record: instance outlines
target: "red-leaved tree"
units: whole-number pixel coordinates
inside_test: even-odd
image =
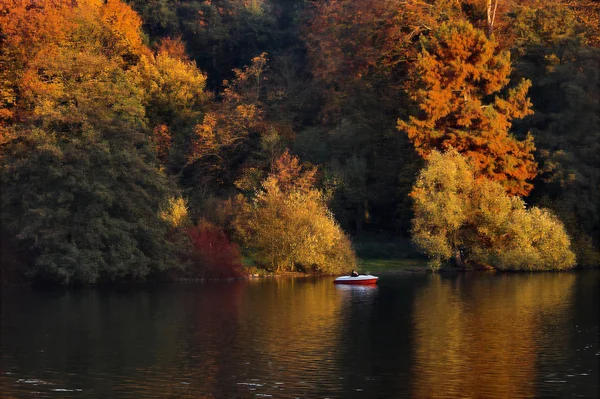
[[[187,227],[186,231],[195,249],[194,258],[194,266],[192,269],[193,277],[216,278],[227,278],[241,276],[241,254],[238,246],[230,241],[222,229],[206,221],[201,221],[198,226]]]

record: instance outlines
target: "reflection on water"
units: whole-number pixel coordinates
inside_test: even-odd
[[[124,292],[92,290],[56,292],[9,291],[2,295],[1,331],[0,386],[1,398],[169,398],[261,398],[479,397],[597,396],[598,388],[598,271],[588,273],[532,274],[382,275],[378,286],[354,286],[334,285],[331,278],[273,279],[129,290]]]
[[[240,335],[248,339],[247,346],[241,359],[246,366],[243,373],[237,376],[237,384],[245,384],[250,390],[277,397],[291,395],[293,391],[301,393],[334,390],[339,389],[339,381],[331,378],[324,378],[335,363],[338,356],[338,348],[335,339],[340,333],[340,312],[341,298],[331,290],[331,281],[302,279],[278,279],[265,285],[255,284],[241,307],[240,318]]]
[[[565,338],[564,331],[572,322],[568,311],[572,306],[573,286],[576,278],[575,274],[541,274],[533,278],[527,275],[505,274],[474,278],[446,279],[439,275],[431,276],[430,283],[418,293],[414,301],[415,339],[415,362],[413,370],[414,395],[418,397],[430,397],[438,393],[450,397],[534,397],[538,391],[534,377],[537,372],[537,355],[540,350],[539,345],[543,343],[545,356],[559,363],[565,362],[564,352],[559,349]],[[540,339],[540,333],[546,334]]]
[[[336,290],[340,292],[345,297],[361,297],[368,298],[372,297],[377,294],[378,285],[353,285],[335,284]]]

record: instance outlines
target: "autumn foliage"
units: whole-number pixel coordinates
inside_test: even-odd
[[[198,278],[226,278],[237,277],[241,275],[241,257],[239,247],[230,241],[224,231],[220,228],[206,221],[201,221],[198,226],[193,226],[186,228],[187,234],[192,243],[195,250],[192,257],[194,264],[190,271],[193,277]]]
[[[142,279],[151,274],[180,267],[179,257],[187,245],[158,214],[163,200],[175,196],[177,189],[159,169],[152,151],[143,90],[133,73],[141,59],[151,54],[143,44],[140,18],[128,5],[119,1],[6,1],[0,2],[0,63],[3,125],[12,138],[3,142],[0,151],[0,176],[2,184],[1,228],[12,234],[21,253],[26,254],[28,277],[63,284],[86,284],[123,278]]]
[[[550,210],[534,207],[527,209],[521,198],[508,196],[501,185],[484,177],[475,178],[474,167],[456,150],[452,149],[444,153],[432,150],[426,167],[421,171],[411,194],[414,201],[413,240],[418,247],[432,259],[432,265],[435,269],[443,262],[454,260],[458,266],[480,267],[487,266],[502,270],[534,270],[567,269],[575,265],[575,257],[570,248],[570,241],[560,220]]]
[[[141,278],[183,267],[194,252],[194,277],[234,276],[240,264],[240,251],[258,267],[273,271],[340,272],[357,263],[346,228],[360,238],[363,234],[408,235],[431,257],[504,269],[533,270],[570,267],[573,261],[562,223],[552,213],[536,206],[525,207],[521,195],[531,204],[551,208],[565,224],[581,265],[596,266],[599,258],[598,160],[599,6],[594,0],[328,0],[321,1],[239,0],[175,1],[171,0],[0,0],[0,236],[24,263],[27,276],[66,284]]]
[[[430,36],[422,38],[422,50],[411,70],[411,77],[407,83],[407,91],[419,108],[419,112],[405,120],[398,120],[398,129],[405,131],[419,153],[426,159],[433,149],[444,150],[452,147],[469,158],[478,174],[501,183],[510,195],[527,195],[533,187],[530,181],[536,176],[536,164],[533,158],[533,137],[520,141],[510,134],[513,119],[522,118],[532,113],[531,106],[527,93],[531,83],[525,79],[515,87],[501,92],[508,85],[511,68],[509,52],[497,50],[497,44],[466,22],[451,24],[444,24]]]
[[[126,68],[136,63],[143,54],[149,52],[142,43],[141,28],[141,19],[129,6],[118,0],[99,1],[95,0],[76,2],[64,0],[50,1],[35,1],[3,0],[0,4],[0,35],[2,39],[2,45],[0,49],[1,81],[0,91],[2,95],[0,106],[0,117],[6,120],[26,114],[29,103],[19,103],[20,95],[28,93],[29,87],[22,85],[23,79],[42,71],[45,65],[58,55],[73,51],[80,59],[85,53],[96,52],[122,68]],[[51,80],[54,76],[46,76],[47,80]]]
[[[313,65],[313,69],[319,78],[327,82],[338,81],[355,81],[369,74],[376,73],[390,74],[399,64],[403,64],[416,55],[414,41],[422,34],[436,28],[444,20],[451,16],[460,16],[460,7],[458,2],[449,0],[426,2],[419,0],[377,0],[349,1],[331,0],[329,1],[315,2],[310,10],[310,22],[306,31],[308,47]]]
[[[357,263],[348,237],[343,232],[327,208],[322,192],[314,188],[311,183],[314,177],[314,170],[304,170],[298,166],[298,160],[287,152],[275,163],[273,172],[263,181],[262,186],[237,217],[235,224],[237,235],[259,265],[271,271],[297,271],[335,273],[351,268]]]

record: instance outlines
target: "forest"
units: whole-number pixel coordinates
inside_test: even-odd
[[[461,269],[546,270],[598,267],[600,261],[600,2],[589,0],[0,0],[0,240],[2,281],[38,281],[66,286],[121,281],[221,278],[259,272],[344,273],[357,267],[357,242],[375,236],[394,244],[410,241],[435,270],[446,265]]]

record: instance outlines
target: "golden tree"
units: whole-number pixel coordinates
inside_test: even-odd
[[[298,165],[298,159],[287,152],[275,163],[273,172],[263,183],[250,204],[246,204],[244,211],[240,212],[234,224],[239,236],[257,263],[271,271],[313,271],[334,273],[349,269],[356,265],[356,259],[349,240],[337,223],[326,205],[322,192],[312,187],[315,170],[302,170]]]
[[[536,174],[537,167],[533,157],[534,146],[531,135],[521,142],[509,133],[513,119],[522,118],[532,113],[531,106],[527,93],[531,83],[524,79],[516,87],[506,90],[511,70],[510,55],[505,51],[498,51],[496,42],[466,22],[444,24],[428,37],[421,37],[422,49],[411,69],[411,73],[406,86],[408,93],[418,106],[420,112],[406,120],[398,120],[398,129],[406,132],[419,154],[426,159],[433,149],[443,150],[453,147],[470,159],[478,174],[500,182],[510,195],[527,195],[533,187],[529,182]]]
[[[526,209],[523,201],[517,196],[508,196],[500,184],[483,177],[476,179],[473,168],[467,160],[454,149],[443,154],[435,150],[430,153],[428,164],[421,172],[411,194],[414,200],[413,240],[432,260],[432,267],[438,267],[440,262],[455,258],[457,265],[462,266],[466,264],[490,266],[502,270],[531,270],[566,269],[575,265],[575,257],[570,248],[570,240],[561,221],[548,210],[534,207]]]

